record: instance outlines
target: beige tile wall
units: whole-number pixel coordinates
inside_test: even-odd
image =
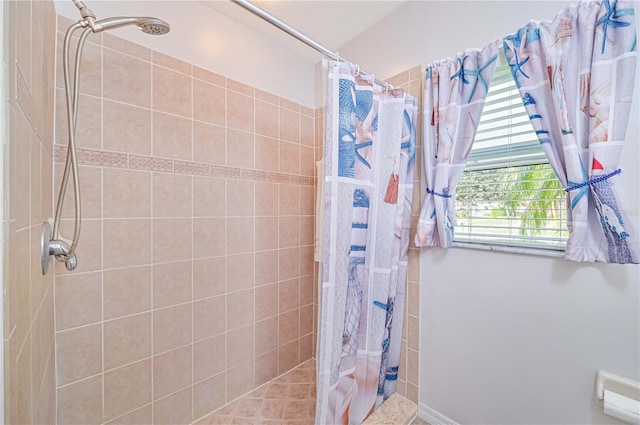
[[[57,423],[189,423],[313,356],[314,110],[106,34],[89,37],[83,67],[77,131],[83,208],[82,236],[78,247],[78,269],[70,274],[58,264],[55,282],[57,361]],[[66,154],[62,81],[57,79],[57,137],[54,155],[56,176],[59,180]],[[70,236],[73,213],[71,196],[67,196],[64,225]],[[70,24],[60,17],[60,32]]]
[[[3,184],[3,246],[4,336],[4,416],[6,424],[54,423],[55,406],[54,336],[53,321],[53,272],[44,277],[40,270],[39,240],[42,224],[52,213],[53,113],[55,42],[55,13],[52,1],[36,1],[22,0],[1,2],[5,19],[2,25],[2,41],[7,40],[8,54],[6,58],[8,66],[6,80],[10,93],[2,93],[3,108],[7,115],[8,126],[1,125],[4,167]]]
[[[324,154],[324,108],[320,107],[315,110],[314,125],[315,150],[314,154],[316,163],[322,159]],[[317,351],[318,333],[319,307],[319,285],[318,281],[319,275],[319,263],[315,261],[314,266],[313,304],[313,349],[314,357]],[[317,191],[317,184],[315,189],[314,204],[315,207],[314,214],[317,209],[318,196]],[[316,183],[318,182],[318,178],[317,167],[315,171]],[[315,223],[316,226],[322,223]]]

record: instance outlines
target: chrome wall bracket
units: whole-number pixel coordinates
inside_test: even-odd
[[[77,267],[77,258],[75,252],[70,258],[65,258],[69,252],[70,245],[66,242],[62,240],[51,240],[52,234],[52,228],[49,221],[45,221],[42,228],[40,244],[41,252],[41,268],[43,275],[46,275],[49,269],[50,257],[53,256],[59,261],[65,263],[67,270],[72,271]]]

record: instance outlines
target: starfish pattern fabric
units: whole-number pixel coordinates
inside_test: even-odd
[[[456,186],[464,170],[473,143],[490,82],[496,67],[498,50],[500,41],[496,40],[481,49],[469,49],[454,59],[448,59],[432,64],[427,67],[423,98],[423,172],[427,187],[421,210],[414,242],[416,246],[434,246],[446,248],[451,247],[453,243],[455,217],[454,194]]]
[[[561,11],[553,21],[531,22],[517,32],[504,38],[504,49],[525,106],[544,152],[567,192],[569,238],[566,245],[565,258],[574,261],[622,263],[638,263],[640,259],[640,240],[627,213],[617,177],[621,172],[618,166],[624,143],[632,100],[637,59],[636,42],[635,13],[632,1],[601,0],[579,2]]]
[[[324,149],[325,174],[323,204],[323,253],[320,268],[321,297],[318,353],[318,380],[316,424],[342,424],[361,423],[385,399],[394,393],[399,366],[412,205],[416,142],[417,99],[401,90],[384,90],[374,82],[372,77],[359,75],[354,65],[347,63],[327,62],[329,68]],[[383,202],[391,175],[398,176],[397,203]]]

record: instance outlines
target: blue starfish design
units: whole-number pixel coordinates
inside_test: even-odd
[[[488,91],[488,84],[481,73],[492,63],[497,59],[497,55],[495,55],[488,60],[484,65],[479,66],[479,53],[476,53],[476,59],[477,69],[464,69],[464,61],[470,56],[466,55],[463,59],[458,58],[460,70],[451,77],[451,80],[459,77],[464,84],[471,84],[464,76],[474,77],[473,86],[467,101],[467,103],[470,103],[479,82],[482,84],[486,91]]]
[[[338,160],[338,175],[342,177],[349,177],[353,178],[354,174],[353,165],[354,167],[354,144],[356,137],[349,129],[345,128],[341,125],[339,129]]]
[[[540,30],[539,28],[528,28],[527,33],[527,37],[525,43],[525,47],[531,43],[541,41]]]
[[[374,143],[371,141],[366,141],[364,142],[355,144],[355,155],[358,160],[364,164],[367,168],[371,169],[371,165],[369,163],[359,152],[360,149],[367,147],[372,145]]]
[[[515,81],[518,87],[520,87],[520,82],[519,82],[517,73],[520,72],[525,78],[529,79],[530,77],[523,71],[522,67],[527,63],[530,58],[528,57],[520,61],[518,57],[518,52],[514,47],[513,52],[514,52],[513,63],[509,63]]]
[[[407,111],[405,110],[403,115],[405,123],[408,128],[410,136],[410,140],[405,142],[401,143],[401,149],[408,149],[408,154],[407,152],[408,158],[407,165],[409,166],[413,161],[415,157],[415,142],[416,136],[414,127]]]
[[[475,79],[472,90],[469,96],[467,103],[470,102],[474,94],[474,93],[479,81],[483,86],[486,92],[488,92],[488,84],[483,77],[482,72],[492,63],[497,59],[497,55],[494,55],[482,66],[478,66],[477,70],[471,71],[466,74],[476,78]],[[479,65],[478,58],[479,54],[476,52],[476,63]]]
[[[607,35],[607,31],[610,25],[612,28],[629,27],[630,23],[618,20],[615,20],[623,16],[629,16],[634,14],[634,8],[616,10],[617,0],[612,3],[608,0],[604,0],[603,4],[606,10],[606,14],[596,22],[596,26],[603,25],[603,35],[601,53],[604,54],[605,50]]]
[[[511,41],[515,49],[521,47],[524,36],[524,49],[530,44],[541,40],[540,32],[539,28],[521,28],[515,34],[509,35],[504,38],[505,49],[506,51],[506,42]]]
[[[463,83],[465,84],[469,84],[469,80],[468,82],[465,78],[464,60],[465,61],[468,57],[468,55],[466,55],[462,58],[457,58],[459,69],[456,73],[452,75],[450,79],[451,81],[455,79],[456,78],[460,78]]]

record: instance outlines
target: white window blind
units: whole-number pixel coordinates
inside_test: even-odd
[[[491,83],[467,166],[456,190],[456,226],[455,241],[510,246],[563,250],[568,236],[566,225],[566,210],[565,193],[541,148],[503,54]]]

